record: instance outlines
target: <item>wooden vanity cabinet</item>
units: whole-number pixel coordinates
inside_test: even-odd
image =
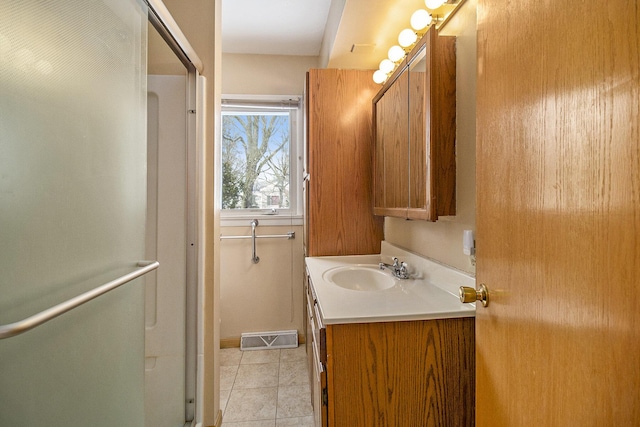
[[[456,117],[456,70],[455,37],[437,35],[437,29],[431,28],[421,39],[373,99],[374,133],[374,214],[379,215],[434,221],[441,215],[455,215],[456,209],[455,191],[456,167],[455,151]]]
[[[328,425],[333,427],[384,426],[423,427],[428,426],[473,426],[475,418],[475,318],[470,318],[327,325],[326,335],[327,355]]]
[[[414,427],[439,426],[473,426],[475,421],[475,319],[471,317],[464,318],[324,325],[318,310],[311,280],[308,277],[307,298],[308,319],[312,327],[312,351],[308,353],[310,370],[313,407],[316,427],[352,427],[391,426]]]
[[[313,288],[310,284],[311,280],[307,274],[305,286],[307,321],[307,355],[310,379],[311,397],[311,402],[313,409],[315,427],[328,427],[328,400],[326,366],[326,329],[322,323],[317,307],[317,301],[313,292]]]

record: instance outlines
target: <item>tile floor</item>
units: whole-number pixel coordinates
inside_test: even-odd
[[[223,412],[223,427],[313,427],[312,407],[310,401],[310,390],[305,345],[292,349],[280,349],[241,351],[237,348],[221,350],[220,374],[221,378],[221,400],[220,405]]]

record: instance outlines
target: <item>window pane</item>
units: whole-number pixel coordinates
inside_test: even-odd
[[[227,112],[223,114],[222,130],[223,134],[222,143],[222,209],[278,209],[290,207],[289,191],[290,185],[290,118],[288,112],[231,113]]]

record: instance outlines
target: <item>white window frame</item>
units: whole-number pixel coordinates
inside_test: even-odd
[[[302,204],[303,138],[303,112],[302,97],[297,95],[290,96],[282,95],[222,95],[221,116],[229,112],[250,112],[262,108],[269,110],[292,110],[290,116],[290,172],[289,195],[290,208],[278,209],[275,214],[269,209],[220,209],[221,226],[244,226],[251,220],[257,218],[263,225],[302,225]],[[222,160],[220,157],[216,162],[218,168],[222,168]],[[221,191],[219,197],[223,197]],[[222,116],[219,121],[222,123]]]

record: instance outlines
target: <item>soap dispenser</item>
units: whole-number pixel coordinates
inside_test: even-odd
[[[475,253],[475,241],[474,234],[473,230],[463,230],[463,254],[470,256],[471,265],[475,267],[475,260],[476,262]]]
[[[475,245],[474,234],[472,230],[464,230],[463,233],[463,254],[471,256],[475,255]]]

